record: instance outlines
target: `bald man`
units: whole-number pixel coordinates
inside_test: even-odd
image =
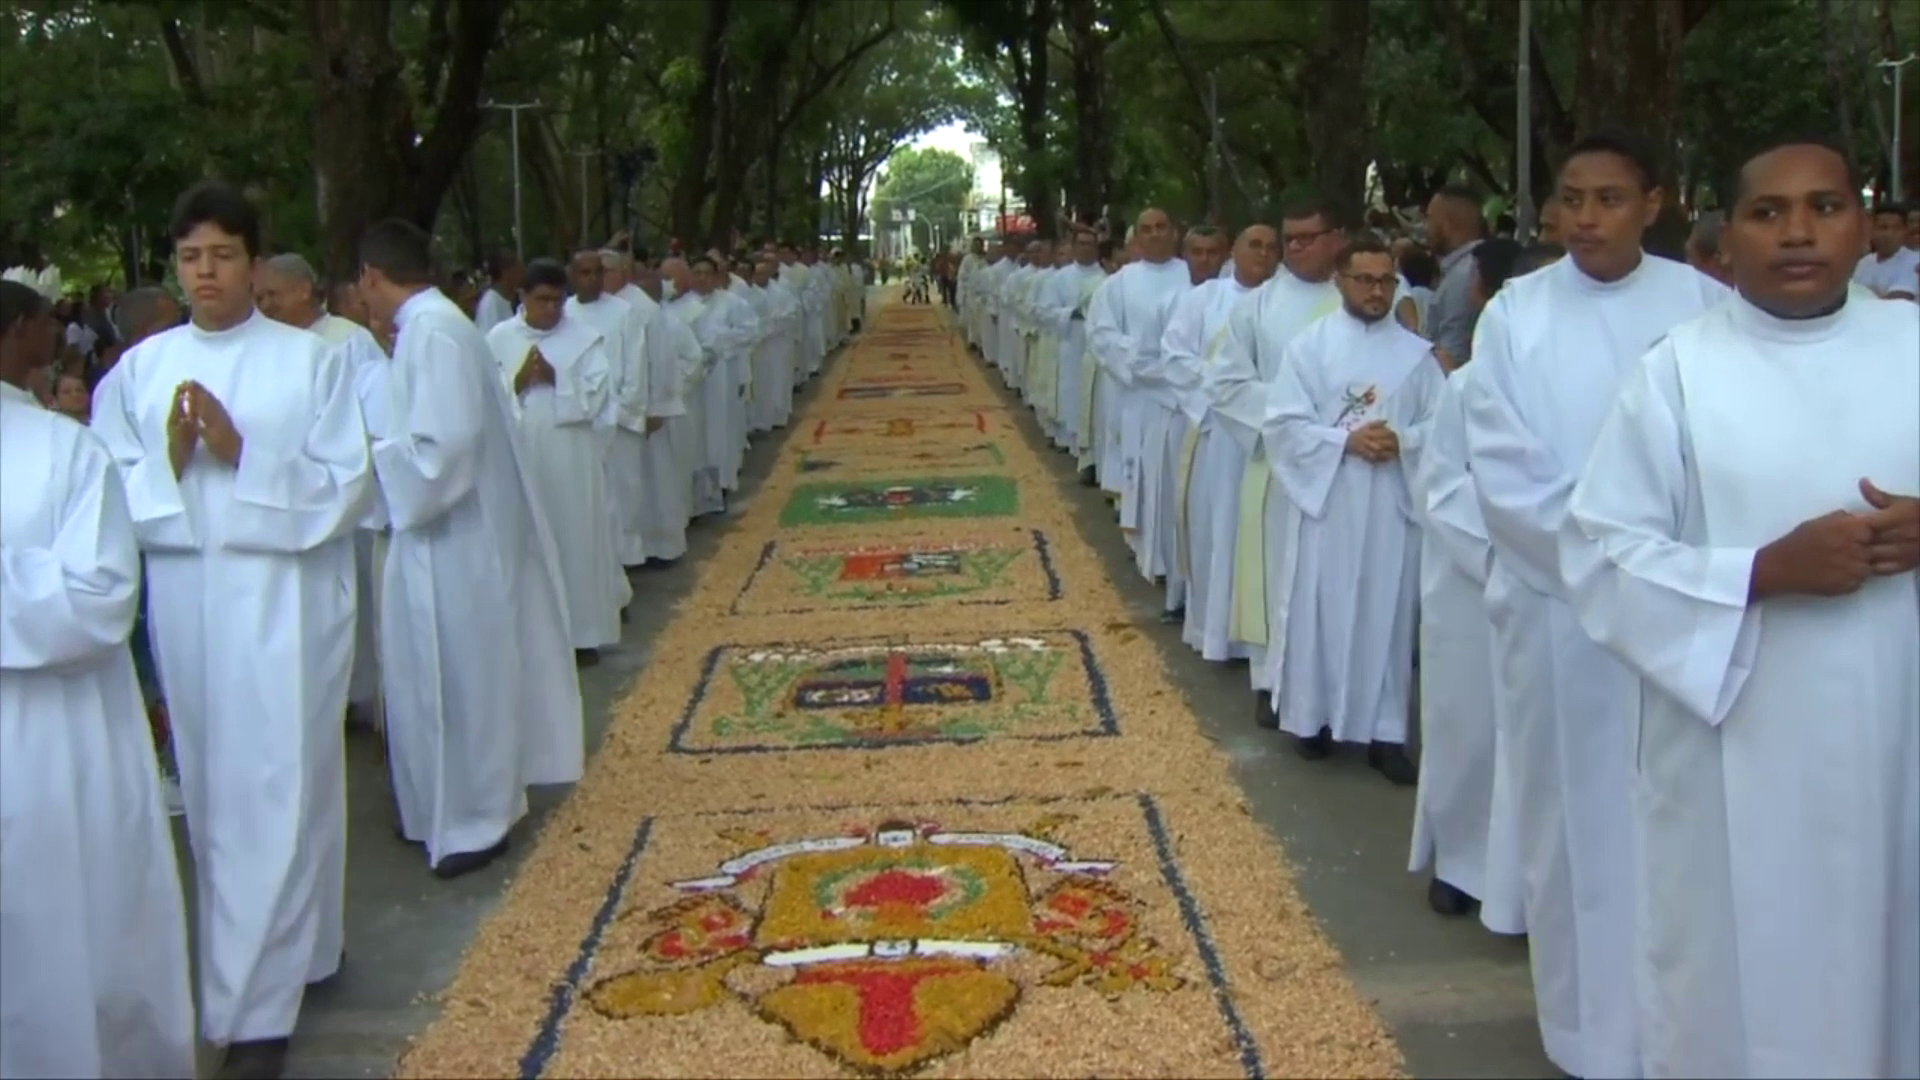
[[[308,330],[328,341],[341,355],[352,375],[366,425],[377,436],[383,431],[386,413],[388,364],[385,352],[365,326],[328,312],[323,301],[325,292],[311,264],[299,254],[285,253],[262,259],[254,273],[255,304],[262,313],[277,321]],[[356,624],[355,651],[349,692],[350,720],[381,731],[384,725],[378,638],[380,587],[390,529],[382,502],[378,498],[355,536],[356,576]]]
[[[1166,212],[1151,207],[1140,214],[1134,232],[1142,258],[1121,269],[1095,299],[1090,317],[1089,343],[1098,365],[1094,410],[1103,439],[1097,470],[1101,487],[1117,499],[1121,526],[1143,575],[1153,581],[1172,569],[1158,546],[1140,540],[1145,474],[1142,461],[1149,408],[1178,405],[1177,393],[1159,378],[1160,347],[1170,297],[1191,287],[1189,268],[1175,253],[1179,239]]]

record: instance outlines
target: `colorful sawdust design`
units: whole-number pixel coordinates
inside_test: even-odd
[[[640,850],[634,876],[653,885],[637,897],[609,897],[625,907],[614,932],[581,950],[595,973],[581,996],[590,1014],[575,1006],[551,1022],[603,1025],[611,1038],[642,1039],[649,1025],[709,1012],[715,1023],[762,1023],[785,1033],[791,1044],[864,1076],[906,1076],[972,1048],[999,1028],[1052,1022],[1061,1009],[1134,1001],[1210,1020],[1228,1039],[1244,1031],[1244,1020],[1218,992],[1217,964],[1206,926],[1177,905],[1187,886],[1155,837],[1158,810],[1148,798],[1101,800],[1099,834],[1146,858],[1138,866],[1057,836],[1094,803],[978,808],[962,804],[923,807],[912,817],[865,817],[805,835],[708,825],[713,860],[698,877],[662,881]],[[670,898],[657,906],[644,906],[654,894]],[[1151,1030],[1130,1037],[1151,1044]],[[1162,1046],[1156,1058],[1182,1052]]]
[[[843,401],[930,397],[944,397],[959,396],[968,392],[968,386],[958,382],[914,382],[916,383],[866,384],[848,384],[842,386],[836,397]]]
[[[399,1078],[824,1077],[1402,1076],[1405,1068],[1386,1028],[1308,912],[1273,839],[1245,810],[1227,758],[1203,733],[1056,487],[1063,475],[1031,447],[987,368],[969,358],[949,317],[935,309],[878,307],[866,334],[830,367],[758,497],[743,503],[671,626],[657,638],[582,781],[554,814],[440,1000],[441,1016],[396,1066]],[[957,395],[895,399],[891,387],[959,384]],[[890,396],[840,395],[863,384]]]
[[[898,521],[1009,516],[1019,512],[1018,484],[1012,477],[977,475],[960,477],[881,479],[856,482],[800,484],[792,493],[780,517],[781,526],[859,525]]]
[[[945,604],[977,605],[1060,599],[1062,589],[1046,536],[1038,530],[1021,530],[974,538],[901,537],[897,542],[800,546],[769,540],[759,562],[729,609],[732,614],[792,614]]]
[[[800,472],[811,474],[856,475],[893,474],[905,467],[944,471],[1003,466],[1007,458],[998,444],[991,442],[950,444],[932,443],[887,450],[856,446],[830,451],[805,450],[801,452],[798,467]]]
[[[682,753],[758,753],[796,749],[880,749],[931,743],[959,743],[1008,738],[1044,741],[1116,735],[1119,725],[1089,639],[1078,631],[1030,631],[1017,634],[904,641],[858,640],[812,644],[725,645],[715,648],[670,743]]]

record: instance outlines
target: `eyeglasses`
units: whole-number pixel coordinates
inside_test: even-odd
[[[1335,231],[1329,228],[1308,232],[1297,232],[1284,235],[1281,242],[1288,247],[1304,247]]]
[[[1374,289],[1390,292],[1395,290],[1399,282],[1397,276],[1392,275],[1376,276],[1344,273],[1340,276],[1364,289]]]

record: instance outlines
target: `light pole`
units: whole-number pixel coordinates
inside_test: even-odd
[[[589,225],[589,200],[590,196],[587,163],[589,159],[600,156],[600,151],[596,149],[571,151],[580,160],[580,235],[579,244],[584,251],[590,242]]]
[[[1903,200],[1902,151],[1902,92],[1904,67],[1916,59],[1916,54],[1910,52],[1905,58],[1898,60],[1881,60],[1875,65],[1883,70],[1883,79],[1888,79],[1887,70],[1891,71],[1891,84],[1893,88],[1890,182],[1892,199],[1897,202]]]
[[[511,114],[511,144],[513,200],[513,229],[516,259],[524,264],[524,248],[522,224],[520,157],[518,130],[518,118],[521,111],[540,107],[539,102],[517,103],[496,103],[488,102],[483,104],[482,108],[506,110]]]
[[[1532,237],[1535,211],[1531,189],[1532,146],[1531,43],[1531,0],[1520,0],[1516,85],[1516,150],[1515,161],[1517,202],[1516,209],[1516,235],[1523,243]]]

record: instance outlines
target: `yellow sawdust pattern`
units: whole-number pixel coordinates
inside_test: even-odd
[[[1224,756],[1209,742],[1076,527],[1068,505],[983,372],[934,310],[884,306],[872,331],[829,367],[822,391],[796,423],[781,462],[709,562],[614,721],[583,782],[554,816],[444,996],[442,1017],[418,1038],[397,1067],[400,1077],[516,1077],[645,817],[652,831],[541,1076],[1248,1076],[1249,1055],[1225,1017],[1224,996],[1267,1077],[1404,1076],[1401,1054],[1299,897],[1277,843],[1247,815]],[[1018,873],[1032,905],[1060,888],[1131,913],[1125,948],[1102,950],[1046,937],[1026,924],[1003,931],[1019,952],[961,976],[930,980],[918,996],[921,1047],[862,1057],[849,990],[797,987],[790,971],[764,966],[765,942],[702,967],[664,968],[643,953],[685,894],[671,883],[716,874],[719,863],[757,847],[878,828],[890,820],[954,832],[1011,832],[1063,845],[1073,857],[1116,864],[1098,886],[1025,859]],[[1078,630],[1090,640],[1120,734],[1042,742],[1003,737],[968,743],[696,756],[667,750],[710,652],[718,646],[885,637],[905,643]],[[838,480],[796,467],[819,421],[950,418],[984,411],[1005,464],[964,467],[961,475],[1005,474],[1021,482],[1017,517],[779,528],[780,513],[796,485]],[[1031,566],[1006,602],[795,611],[789,586],[767,583],[739,615],[730,613],[770,539],[789,551],[1019,534],[1042,531],[1063,595],[1053,602]],[[847,401],[837,390],[901,368],[968,385],[959,397]],[[1145,794],[1164,823],[1167,846],[1225,981],[1217,990],[1141,807]],[[757,919],[772,918],[769,880],[757,875],[726,895]],[[915,433],[920,445],[983,441],[977,429]],[[841,440],[884,448],[900,440]]]

